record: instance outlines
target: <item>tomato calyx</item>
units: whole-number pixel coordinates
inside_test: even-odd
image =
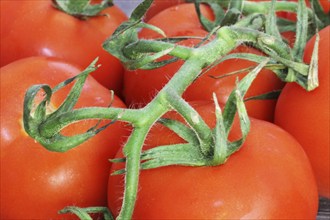
[[[266,59],[249,73],[244,79],[237,83],[237,88],[231,93],[222,113],[222,111],[214,94],[214,99],[216,119],[216,128],[210,129],[196,111],[182,99],[177,97],[173,104],[174,109],[185,118],[188,126],[178,121],[167,118],[160,118],[157,122],[165,126],[180,136],[187,143],[160,146],[141,152],[141,170],[150,169],[172,165],[197,166],[215,166],[224,164],[231,155],[240,149],[245,140],[250,129],[250,121],[246,111],[243,98],[255,78],[260,71],[267,63],[270,59]],[[228,138],[236,113],[237,113],[240,123],[242,134],[241,138],[232,142]],[[112,175],[116,175],[125,173],[125,169],[115,171]],[[119,158],[111,160],[113,162],[125,162],[125,158]]]
[[[24,101],[24,107],[23,122],[25,131],[32,137],[50,151],[64,152],[86,141],[113,123],[113,121],[97,129],[97,125],[89,129],[87,132],[68,137],[62,135],[59,131],[67,125],[58,122],[58,117],[62,117],[66,114],[71,113],[78,99],[84,83],[89,73],[93,72],[98,67],[95,67],[96,59],[85,71],[73,78],[67,80],[52,89],[47,85],[43,84],[30,87],[26,93]],[[65,100],[59,108],[50,113],[46,112],[53,93],[75,80],[77,81],[71,90],[71,91]],[[40,91],[44,91],[44,99],[35,108],[35,98]],[[50,121],[51,126],[45,127],[41,127],[46,121]]]
[[[58,9],[62,11],[79,19],[83,20],[89,17],[99,16],[102,10],[103,10],[109,7],[113,6],[112,0],[102,0],[102,2],[97,4],[91,4],[91,0],[82,0],[78,1],[72,0],[52,0],[53,6]]]

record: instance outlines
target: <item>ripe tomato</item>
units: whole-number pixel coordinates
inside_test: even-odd
[[[151,19],[154,16],[159,13],[163,10],[172,6],[180,4],[185,2],[185,0],[154,0],[151,6],[148,10],[144,18],[147,21]]]
[[[183,36],[188,33],[189,30],[197,29],[201,29],[203,28],[199,20],[193,3],[185,3],[170,7],[162,11],[152,18],[147,23],[158,27],[164,31],[166,35],[171,37],[176,36]],[[153,38],[162,37],[161,35],[151,30],[147,29],[143,29],[140,36],[144,38],[152,39]],[[205,5],[201,5],[201,12],[204,16],[210,20],[214,20],[214,16],[212,11],[209,7]]]
[[[25,133],[22,120],[23,110],[23,101],[25,92],[30,86],[40,83],[46,83],[53,86],[79,73],[80,69],[70,64],[50,58],[33,57],[16,61],[1,68],[1,181],[1,219],[73,219],[73,215],[58,215],[57,211],[69,205],[84,206],[105,206],[108,174],[110,167],[108,160],[114,156],[127,133],[126,129],[123,124],[115,123],[102,132],[80,146],[64,153],[51,152],[45,149]],[[108,106],[111,100],[111,96],[108,90],[91,77],[87,81],[77,105],[81,107],[94,106]],[[86,132],[90,128],[96,124],[96,120],[80,122],[66,128],[65,134],[69,135]],[[57,91],[50,104],[49,111],[57,107],[66,96],[69,89]],[[112,106],[125,107],[121,100],[115,97]]]
[[[1,2],[1,67],[18,59],[31,56],[45,56],[56,57],[84,68],[90,64],[96,57],[99,57],[99,61],[102,66],[92,74],[100,83],[110,89],[113,89],[118,94],[121,89],[123,68],[119,60],[106,52],[102,47],[103,42],[121,23],[127,19],[126,15],[118,8],[114,6],[106,9],[101,12],[109,16],[99,16],[82,20],[69,15],[54,8],[51,0],[22,0],[12,1],[6,0]]]
[[[251,119],[251,130],[242,148],[228,159],[226,164],[213,167],[193,167],[171,166],[141,171],[136,207],[133,214],[133,219],[316,219],[318,204],[317,189],[312,170],[307,157],[298,142],[289,134],[274,124],[256,119]],[[179,143],[184,141],[166,128],[157,125],[151,129],[144,146],[146,149],[161,145]],[[116,216],[120,208],[123,188],[123,175],[109,176],[109,186],[108,195],[109,207]],[[209,125],[214,125],[215,121],[214,114],[214,105],[209,103],[196,105],[197,110]],[[231,134],[233,139],[241,134],[236,124]],[[111,171],[123,168],[124,164],[113,164]],[[173,114],[168,114],[167,117],[174,118]],[[119,152],[116,156],[121,157],[123,153]]]
[[[329,46],[330,26],[329,26],[319,32],[320,40],[318,67],[319,71],[319,87],[309,93],[295,84],[287,84],[284,88],[278,100],[275,113],[275,123],[282,127],[294,136],[301,144],[309,157],[317,179],[320,195],[330,198],[330,154],[329,125],[330,121],[329,116],[330,112],[329,101],[329,80],[330,69],[329,62]],[[306,45],[304,57],[305,62],[310,62],[312,51],[314,46],[315,36]]]
[[[216,93],[220,102],[225,103],[229,95],[235,86],[237,77],[242,78],[247,73],[229,76],[219,79],[215,79],[209,76],[218,77],[229,73],[257,65],[251,61],[231,59],[221,63],[197,79],[186,91],[183,96],[187,101],[198,100],[212,100],[212,92]],[[130,71],[126,70],[124,73],[124,88],[123,93],[127,106],[139,107],[147,104],[178,70],[183,63],[182,61],[177,61],[161,68],[150,70],[138,70]],[[274,73],[269,70],[264,69],[259,74],[249,90],[246,97],[250,97],[263,94],[269,92],[280,89],[285,85]],[[256,118],[271,121],[273,120],[274,111],[277,100],[249,100],[246,104],[249,115]],[[185,33],[184,30],[178,28],[179,35],[192,36],[200,36],[205,37],[208,33],[200,29],[187,29]],[[250,47],[240,46],[231,52],[239,52],[252,53],[262,55],[259,51]],[[192,46],[198,43],[196,40],[187,40],[180,43],[186,46]],[[143,31],[141,34],[142,37],[146,36]],[[157,14],[151,21],[158,18]],[[172,33],[177,34],[173,28]]]

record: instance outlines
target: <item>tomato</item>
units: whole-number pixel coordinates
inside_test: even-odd
[[[317,179],[320,195],[330,198],[330,154],[329,125],[330,121],[329,116],[330,112],[329,103],[329,73],[329,47],[330,26],[329,26],[319,32],[320,37],[319,48],[319,58],[318,62],[319,78],[319,87],[309,93],[297,85],[292,83],[286,85],[283,90],[278,100],[275,113],[275,123],[282,127],[294,136],[301,144],[309,157]],[[307,43],[305,50],[304,57],[305,62],[310,62],[312,51],[314,46],[315,36]]]
[[[127,17],[120,9],[115,6],[108,8],[101,12],[109,16],[99,16],[82,20],[71,16],[54,8],[51,0],[21,0],[15,1],[3,0],[1,4],[1,67],[18,59],[31,56],[47,56],[56,57],[84,68],[90,64],[96,57],[99,57],[99,63],[103,65],[92,74],[100,83],[110,89],[113,89],[118,94],[121,89],[123,68],[119,60],[106,52],[102,47],[102,44]]]
[[[298,142],[282,129],[271,123],[251,118],[251,129],[246,141],[240,150],[231,156],[224,165],[209,167],[196,167],[170,166],[154,169],[140,171],[139,187],[136,205],[133,215],[133,219],[315,219],[317,214],[318,198],[315,180],[308,159]],[[160,145],[180,143],[184,142],[181,138],[161,125],[152,128],[145,142],[144,149],[148,149]],[[122,175],[109,176],[108,200],[111,211],[117,215],[121,205],[124,179]],[[214,113],[214,106],[211,102],[202,104],[197,104],[196,108],[208,124],[214,126],[215,122]],[[231,134],[231,138],[237,137],[241,134],[236,123]],[[119,163],[112,166],[111,171],[123,168],[123,164]],[[174,118],[178,117],[170,113],[166,117]],[[120,150],[116,157],[123,156]]]
[[[151,6],[148,10],[144,18],[147,22],[149,20],[157,14],[161,12],[163,10],[172,6],[180,4],[185,2],[185,0],[154,0]]]
[[[123,141],[123,137],[128,135],[124,124],[116,123],[78,147],[63,153],[52,152],[47,150],[25,133],[23,126],[22,118],[23,112],[23,101],[26,90],[32,85],[40,83],[46,83],[54,86],[60,82],[78,74],[81,70],[71,64],[50,58],[32,57],[16,61],[1,68],[1,181],[1,219],[74,219],[73,215],[58,215],[57,211],[67,206],[74,205],[83,207],[90,206],[106,206],[107,179],[110,166],[108,159],[114,156]],[[108,106],[111,101],[110,92],[91,77],[87,80],[76,107],[99,106]],[[85,132],[98,122],[95,120],[80,122],[65,129],[65,134],[70,135]],[[49,110],[51,111],[58,107],[67,94],[68,88],[57,92],[50,104]],[[122,101],[115,96],[112,105],[118,107],[125,107]]]
[[[199,29],[203,28],[200,22],[195,9],[195,5],[192,3],[184,3],[167,8],[159,13],[148,21],[147,23],[158,27],[164,31],[167,36],[182,36],[188,32],[188,30]],[[142,29],[140,36],[144,38],[152,39],[153,38],[162,37],[161,35],[151,30],[147,29]],[[214,20],[214,15],[212,11],[209,7],[205,5],[201,5],[201,12],[204,16],[210,20]]]
[[[228,73],[255,66],[254,62],[244,60],[230,59],[219,64],[215,67],[198,78],[186,91],[183,96],[187,101],[198,100],[212,100],[212,95],[214,91],[217,95],[220,103],[225,103],[229,95],[235,86],[237,77],[242,78],[248,72],[219,79],[215,79],[209,76],[217,77]],[[151,70],[138,70],[130,71],[126,70],[124,73],[124,88],[123,93],[127,106],[140,107],[146,105],[178,70],[183,63],[182,61],[178,61],[160,68]],[[249,90],[246,97],[250,97],[259,95],[276,90],[280,89],[285,85],[276,75],[269,70],[264,69],[259,74],[257,78]],[[250,116],[269,121],[273,120],[274,111],[276,103],[275,99],[271,100],[251,100],[246,103],[248,112]],[[185,33],[182,29],[178,28],[179,35],[192,36],[200,36],[205,37],[208,33],[200,29],[187,29]],[[252,53],[262,55],[259,51],[250,47],[241,46],[231,52],[239,52]],[[196,40],[188,40],[181,43],[186,46],[192,46],[198,43]],[[142,37],[146,36],[143,31],[141,34]],[[171,32],[177,34],[174,28]],[[157,16],[150,20],[159,18]]]

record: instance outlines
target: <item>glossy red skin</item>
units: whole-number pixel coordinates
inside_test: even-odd
[[[69,205],[75,205],[83,207],[94,206],[106,206],[107,179],[110,166],[108,159],[114,156],[123,141],[123,137],[127,136],[127,131],[123,124],[116,123],[78,147],[64,153],[49,152],[25,133],[22,122],[23,100],[27,88],[37,83],[46,83],[52,86],[79,73],[80,69],[70,64],[50,58],[32,57],[14,62],[1,68],[1,181],[1,219],[77,219],[72,215],[58,215],[57,211]],[[91,77],[89,77],[83,90],[82,95],[77,106],[108,106],[111,100],[110,92]],[[69,126],[64,133],[70,135],[84,132],[95,124],[96,120],[79,122],[74,126]],[[68,89],[64,91],[60,90],[51,102],[51,108],[60,104],[62,99],[66,97]],[[121,100],[115,97],[113,106],[126,107]]]
[[[171,166],[141,171],[136,207],[132,219],[315,219],[317,214],[318,202],[317,188],[309,162],[303,150],[295,139],[285,131],[271,123],[255,119],[251,119],[252,124],[251,131],[242,149],[230,157],[225,165],[213,167],[191,167]],[[179,137],[164,127],[156,126],[151,131],[146,141],[144,149],[165,144],[184,142]],[[110,176],[108,193],[109,207],[116,216],[120,209],[124,179],[120,176]],[[213,104],[205,104],[196,107],[208,124],[214,124]],[[111,169],[112,171],[123,168],[123,164],[114,164]],[[231,135],[237,137],[239,133],[236,126]],[[122,156],[121,151],[116,156]]]
[[[116,6],[105,9],[102,13],[110,15],[109,17],[103,16],[94,17],[86,20],[81,20],[67,14],[56,9],[52,6],[51,0],[18,0],[14,1],[4,0],[1,4],[1,67],[18,59],[31,56],[47,56],[56,57],[79,66],[84,69],[97,57],[99,57],[99,63],[103,65],[92,75],[103,85],[119,94],[122,84],[122,78],[123,68],[119,60],[108,53],[102,48],[102,44],[113,32],[121,23],[127,19],[126,15]]]
[[[201,76],[187,89],[183,96],[187,101],[200,100],[213,100],[213,92],[215,92],[220,102],[225,103],[229,95],[236,85],[236,81],[237,77],[242,78],[247,73],[233,75],[229,77],[218,79],[211,78],[210,76],[219,76],[253,66],[256,66],[256,63],[244,60],[231,59],[223,62]],[[183,62],[179,61],[160,68],[151,70],[138,70],[130,71],[126,70],[124,73],[124,88],[123,93],[125,98],[125,102],[128,106],[139,107],[146,105],[179,69]],[[272,71],[263,69],[259,74],[249,90],[246,97],[251,97],[283,88],[284,84]],[[252,100],[245,103],[250,116],[260,119],[269,121],[273,121],[274,111],[277,100]],[[207,32],[200,29],[188,29],[185,33],[180,29],[178,35],[193,36],[206,36]],[[250,47],[241,46],[231,52],[239,52],[252,53],[262,55],[262,53]],[[191,47],[199,42],[195,40],[186,40],[180,44]],[[142,37],[146,36],[143,31],[141,34]],[[157,16],[152,19],[157,19]],[[172,33],[177,34],[173,31]]]
[[[175,5],[171,7],[167,8],[159,13],[148,21],[147,23],[158,27],[164,31],[167,36],[184,36],[189,30],[193,31],[195,29],[204,29],[200,22],[196,12],[195,7],[193,3],[182,3],[184,4]],[[140,37],[146,38],[150,39],[160,37],[164,37],[159,34],[149,29],[143,29],[140,34]],[[212,11],[209,7],[205,5],[201,5],[201,12],[204,16],[210,20],[214,20],[214,16]]]
[[[330,46],[329,44],[330,28],[329,26],[319,32],[320,36],[319,59],[318,64],[319,68],[319,87],[309,93],[296,84],[292,83],[285,86],[279,98],[275,114],[275,123],[282,127],[290,133],[300,142],[307,154],[310,160],[314,170],[318,184],[320,195],[325,197],[330,198],[330,141],[329,137],[330,131],[329,126],[330,120],[329,116],[330,112],[329,99],[329,73],[329,50]],[[310,60],[315,40],[315,36],[306,44],[304,62],[309,62]]]
[[[172,6],[180,4],[185,2],[185,0],[154,0],[151,6],[148,10],[144,18],[147,22],[149,20],[156,15],[167,8],[171,7]]]

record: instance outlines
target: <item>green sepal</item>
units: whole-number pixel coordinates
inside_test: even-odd
[[[84,19],[88,17],[91,17],[100,15],[100,12],[109,7],[113,6],[112,0],[102,0],[102,2],[98,4],[91,4],[91,0],[52,0],[53,4],[53,6],[62,11],[70,15],[71,15],[80,19]]]
[[[276,23],[278,28],[280,32],[280,33],[287,32],[296,32],[296,22],[286,19],[282,18],[277,18],[277,23]]]
[[[58,212],[60,214],[66,214],[71,213],[76,215],[79,219],[86,220],[91,220],[93,219],[90,214],[103,214],[103,219],[106,220],[115,220],[115,219],[107,207],[94,207],[82,208],[74,206],[68,206]]]
[[[316,39],[315,41],[311,59],[309,67],[309,72],[307,78],[307,91],[310,91],[318,87],[319,83],[318,78],[318,62],[319,40],[320,38],[318,33],[316,33]]]
[[[198,16],[200,22],[205,29],[205,30],[210,31],[214,29],[215,27],[219,26],[225,15],[225,12],[223,8],[217,2],[201,1],[195,1],[195,6],[196,12]],[[212,10],[214,15],[215,15],[215,20],[213,21],[208,20],[205,16],[202,15],[200,8],[201,3],[208,4]]]
[[[198,139],[195,134],[195,132],[184,124],[178,121],[172,119],[164,118],[160,118],[157,122],[165,126],[170,129],[177,134],[186,141],[193,144],[197,144],[199,143]]]
[[[243,2],[242,0],[231,0],[229,3],[228,7],[224,16],[222,20],[221,21],[220,26],[227,26],[235,24],[239,19],[239,18],[241,15],[242,14]]]
[[[163,63],[156,62],[155,65],[153,62],[158,59],[166,55],[172,51],[174,49],[175,45],[172,46],[174,47],[167,49],[163,50],[159,52],[153,54],[149,54],[140,58],[130,60],[130,61],[125,64],[126,68],[130,70],[139,69],[152,69],[156,68],[160,66],[160,64],[163,65]],[[167,65],[167,62],[166,63]]]
[[[132,13],[128,21],[123,22],[114,32],[103,44],[103,48],[107,51],[114,56],[118,58],[124,63],[129,60],[122,51],[123,48],[131,43],[138,41],[138,34],[139,28],[144,26],[140,24],[144,15],[147,11],[153,1],[151,0],[146,0],[139,4]],[[150,28],[150,25],[145,25],[145,27]]]
[[[267,58],[262,62],[253,70],[249,73],[238,83],[237,88],[230,95],[228,99],[224,108],[223,116],[225,119],[225,125],[226,133],[228,134],[230,130],[234,120],[235,115],[237,111],[238,106],[237,105],[237,94],[236,90],[238,90],[240,95],[240,96],[244,97],[248,89],[257,75],[261,70],[267,63],[270,60]]]
[[[31,86],[27,91],[24,99],[23,122],[25,131],[33,138],[50,151],[64,152],[77,146],[89,139],[113,123],[113,121],[99,128],[94,126],[84,133],[71,136],[64,136],[58,132],[63,128],[63,126],[58,118],[60,118],[62,114],[66,113],[72,110],[80,95],[84,83],[89,73],[96,69],[95,65],[97,61],[97,59],[80,74],[61,83],[52,90],[50,86],[44,84]],[[46,110],[48,102],[49,103],[54,92],[74,81],[75,79],[76,81],[69,94],[60,107],[51,113],[47,114]],[[42,90],[45,92],[45,98],[34,108],[36,95]],[[50,121],[53,120],[58,123],[49,130],[41,128],[45,121]]]
[[[214,148],[212,159],[209,160],[208,164],[213,166],[222,164],[226,161],[228,157],[241,148],[250,130],[250,121],[245,107],[243,98],[257,75],[261,70],[269,61],[269,59],[265,59],[265,60],[249,73],[239,82],[238,81],[236,87],[231,93],[225,105],[223,115],[215,94],[213,94],[213,98],[215,103],[216,122],[216,126],[213,130],[215,139]],[[234,122],[234,118],[236,114],[238,114],[242,136],[241,138],[231,143],[228,139],[229,133]]]
[[[253,100],[276,100],[279,96],[282,90],[276,90],[272,91],[258,95],[252,96],[249,97],[244,99],[244,103],[245,102]]]
[[[308,38],[308,18],[307,7],[305,3],[305,0],[299,0],[298,3],[297,15],[296,34],[296,38],[293,49],[292,50],[292,57],[294,57],[296,62],[297,61],[301,62],[303,59],[303,54]]]
[[[179,144],[160,146],[147,150],[142,152],[141,157],[141,161],[143,161],[141,165],[141,169],[150,169],[155,168],[172,165],[196,166],[204,166],[206,161],[205,157],[199,149],[198,145],[194,145],[190,143],[182,143],[184,144]]]
[[[265,29],[266,33],[271,35],[277,37],[277,38],[282,40],[282,38],[279,30],[277,24],[277,20],[275,8],[275,4],[276,0],[272,0],[271,3],[271,7],[267,17],[266,18]]]
[[[228,135],[226,130],[225,123],[221,109],[216,96],[214,92],[213,94],[213,98],[215,105],[216,125],[213,131],[214,135],[214,148],[213,152],[212,159],[209,163],[211,165],[217,165],[225,163],[228,157],[228,145],[227,141]]]
[[[165,38],[165,34],[162,30],[155,26],[142,22],[143,17],[146,12],[151,5],[152,0],[145,0],[133,11],[129,20],[123,23],[114,31],[113,35],[106,40],[103,44],[103,48],[108,52],[119,59],[123,63],[127,69],[151,69],[160,67],[168,63],[166,62],[154,62],[159,58],[169,53],[173,48],[168,48],[153,54],[147,53],[125,53],[125,47],[132,45],[139,42],[138,33],[141,28],[145,28],[150,29],[160,34]]]
[[[144,16],[148,10],[151,6],[151,5],[153,2],[153,0],[145,0],[139,4],[133,11],[130,16],[130,20],[135,21],[141,20]]]
[[[317,18],[323,22],[323,26],[318,28],[322,29],[330,24],[330,12],[326,13],[324,11],[320,3],[320,1],[324,1],[322,0],[310,0],[312,8],[312,9],[317,17]]]

